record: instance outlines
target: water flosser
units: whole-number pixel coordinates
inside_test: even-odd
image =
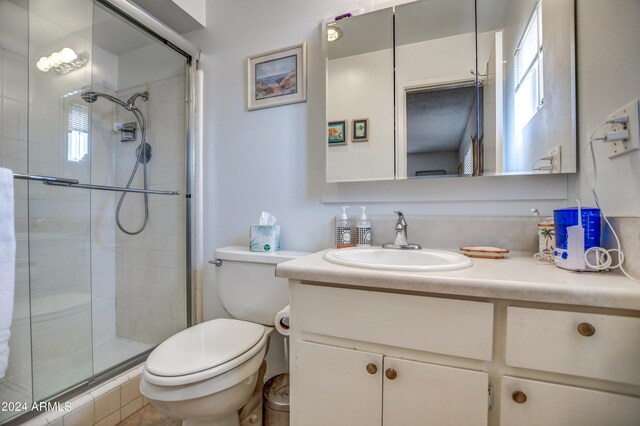
[[[576,200],[578,204],[578,224],[573,226],[567,227],[567,254],[568,256],[566,260],[567,269],[582,271],[586,270],[584,243],[584,228],[582,222],[582,215],[580,201]]]

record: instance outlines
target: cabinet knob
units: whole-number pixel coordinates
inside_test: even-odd
[[[595,328],[592,324],[584,322],[580,323],[577,327],[577,329],[580,335],[588,337],[594,335],[595,333]]]
[[[397,372],[393,369],[392,368],[388,368],[385,372],[386,377],[391,380],[395,380],[397,377]]]
[[[523,404],[526,402],[527,398],[526,394],[524,392],[520,391],[516,391],[512,393],[512,400],[519,404]]]
[[[377,366],[373,363],[369,363],[368,365],[367,363],[366,369],[369,374],[376,374],[378,369],[377,370]]]

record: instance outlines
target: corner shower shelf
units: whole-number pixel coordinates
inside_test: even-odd
[[[180,195],[180,192],[176,191],[148,190],[146,189],[130,188],[86,184],[81,184],[78,180],[66,178],[47,176],[22,174],[18,173],[14,173],[14,179],[19,179],[36,181],[40,181],[47,185],[58,186],[73,188],[108,191],[160,195]]]

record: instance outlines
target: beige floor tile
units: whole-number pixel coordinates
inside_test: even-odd
[[[140,410],[133,415],[122,421],[118,426],[181,426],[181,420],[170,418],[160,412],[152,405],[147,405],[141,410]]]
[[[120,421],[121,420],[120,416],[120,412],[119,410],[114,413],[113,413],[102,420],[98,422],[97,422],[95,426],[113,426],[117,425]]]

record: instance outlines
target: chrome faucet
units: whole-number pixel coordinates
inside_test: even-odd
[[[407,234],[407,229],[408,225],[401,211],[393,211],[398,215],[398,219],[395,226],[396,235],[394,243],[386,243],[382,245],[382,248],[391,249],[404,249],[419,250],[423,248],[418,244],[408,243]]]

